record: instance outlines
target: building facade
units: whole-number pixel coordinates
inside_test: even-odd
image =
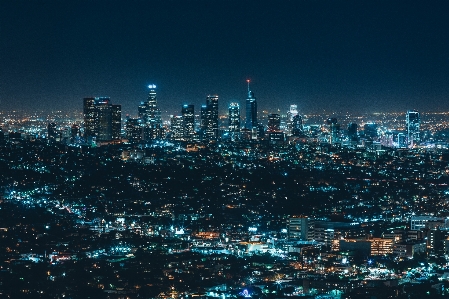
[[[170,131],[171,139],[177,141],[179,141],[183,139],[184,133],[184,129],[183,120],[182,116],[172,116],[170,120]]]
[[[238,103],[232,102],[234,103],[230,103],[228,110],[228,118],[229,122],[228,129],[230,137],[232,141],[238,140],[240,136],[240,107]]]
[[[295,240],[310,241],[314,240],[314,229],[315,221],[305,216],[300,217],[293,217],[289,218],[288,223],[288,240]]]
[[[270,114],[268,117],[268,130],[267,128],[268,137],[269,141],[273,143],[282,142],[284,139],[284,134],[280,129],[281,123],[281,119],[279,114]]]
[[[246,111],[245,128],[248,130],[252,131],[256,131],[256,139],[257,137],[258,122],[257,111],[257,102],[253,92],[251,90],[250,92],[249,84],[250,80],[247,80],[248,84],[248,93],[246,101]]]
[[[204,141],[210,141],[217,140],[219,136],[218,113],[218,95],[209,95],[206,99],[206,104],[202,106],[201,111],[201,130],[202,136]]]
[[[136,143],[141,142],[144,138],[144,125],[142,119],[138,118],[127,118],[125,126],[126,137],[130,143]]]
[[[162,138],[162,123],[161,112],[157,105],[157,100],[156,85],[152,84],[148,86],[149,90],[147,101],[141,103],[138,107],[138,113],[139,117],[144,125],[144,140],[150,140]]]
[[[407,146],[412,147],[420,142],[420,125],[421,121],[420,118],[420,114],[418,111],[414,110],[408,110],[406,116],[407,138]]]
[[[191,105],[183,105],[182,110],[183,131],[183,136],[184,140],[189,141],[193,140],[195,135],[195,120],[194,109],[194,105],[190,104]]]
[[[121,137],[121,105],[113,105],[108,97],[93,97],[91,98],[84,98],[83,103],[84,125],[84,137],[86,142],[119,140]]]

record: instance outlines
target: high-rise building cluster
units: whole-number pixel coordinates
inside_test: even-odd
[[[387,287],[392,295],[381,298],[404,298],[421,290],[449,289],[449,281],[441,274],[448,270],[449,243],[448,164],[449,158],[448,113],[425,114],[422,127],[420,113],[413,110],[404,113],[349,115],[301,115],[297,105],[287,105],[285,111],[257,111],[256,98],[248,87],[247,112],[243,104],[232,102],[226,108],[226,115],[219,116],[219,96],[207,95],[200,110],[188,103],[179,107],[179,115],[172,116],[170,122],[162,122],[155,85],[150,85],[148,99],[138,106],[136,117],[128,117],[121,129],[118,104],[114,107],[108,98],[84,98],[84,126],[79,113],[74,118],[55,113],[50,117],[6,117],[0,124],[0,163],[5,187],[0,202],[4,225],[0,231],[4,249],[3,277],[0,292],[14,298],[22,294],[42,294],[49,298],[59,298],[64,291],[67,297],[87,297],[76,290],[89,288],[100,297],[115,294],[132,297],[178,299],[202,296],[198,292],[207,280],[214,283],[208,291],[208,298],[314,297],[355,298],[373,297]],[[29,209],[44,213],[34,225]],[[249,287],[246,283],[261,286],[264,291]],[[173,281],[182,292],[174,294]],[[118,275],[98,275],[101,271]],[[78,273],[90,275],[88,280]],[[114,138],[123,138],[117,145]]]
[[[84,98],[83,103],[84,125],[84,137],[87,143],[94,141],[106,141],[121,140],[121,105],[113,105],[108,97],[91,97],[89,98]]]
[[[112,104],[108,97],[93,97],[84,99],[84,126],[72,128],[72,132],[66,134],[73,140],[81,140],[87,143],[96,142],[107,142],[121,140],[132,143],[150,142],[154,140],[166,139],[175,141],[194,142],[238,141],[265,142],[272,144],[281,144],[300,139],[310,139],[332,144],[374,146],[378,144],[383,146],[401,148],[418,146],[424,141],[420,129],[421,120],[419,111],[413,110],[408,110],[405,116],[405,129],[389,130],[375,122],[363,122],[359,124],[353,121],[344,128],[336,117],[330,116],[322,123],[307,123],[307,116],[299,114],[298,105],[292,104],[284,115],[279,109],[277,113],[263,113],[258,116],[258,105],[256,97],[250,87],[250,80],[247,80],[247,93],[245,103],[244,120],[241,111],[241,105],[234,101],[229,104],[227,111],[227,115],[219,116],[219,96],[211,94],[207,96],[198,114],[195,114],[195,108],[193,104],[185,104],[181,106],[180,115],[172,115],[167,123],[163,125],[161,111],[158,106],[156,85],[152,84],[148,86],[149,90],[147,100],[140,103],[137,108],[137,118],[127,117],[122,132],[121,115],[121,106]],[[51,122],[47,124],[49,140],[57,140],[61,136],[55,123]]]
[[[161,114],[161,110],[157,106],[157,100],[156,85],[152,84],[148,85],[149,91],[147,101],[142,101],[138,107],[138,117],[136,118],[127,117],[125,124],[125,129],[126,137],[130,143],[134,143],[153,140],[162,138],[163,130]]]

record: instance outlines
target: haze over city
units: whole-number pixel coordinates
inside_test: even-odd
[[[250,79],[261,110],[285,110],[293,102],[303,114],[326,111],[347,112],[395,112],[417,109],[421,111],[440,111],[449,108],[449,48],[449,32],[448,7],[446,1],[283,1],[277,2],[243,1],[0,1],[0,101],[2,109],[45,110],[81,110],[81,99],[90,96],[107,96],[123,106],[123,114],[136,115],[136,103],[146,99],[146,85],[157,84],[161,110],[171,114],[178,113],[182,104],[191,103],[199,106],[208,94],[218,94],[221,100],[220,113],[233,101],[244,101],[246,94],[246,79]]]

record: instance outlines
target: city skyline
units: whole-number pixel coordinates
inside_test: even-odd
[[[123,106],[123,115],[136,114],[135,105],[146,99],[148,84],[157,84],[160,110],[175,113],[182,104],[193,104],[199,108],[206,95],[217,94],[223,104],[219,109],[222,114],[230,102],[238,102],[243,108],[246,94],[244,81],[251,78],[251,87],[257,96],[259,111],[282,108],[294,103],[302,113],[329,111],[354,112],[404,111],[414,109],[425,112],[449,109],[447,102],[449,72],[446,41],[449,34],[444,2],[392,2],[360,3],[356,1],[286,1],[276,5],[247,1],[243,3],[236,1],[207,3],[203,1],[188,3],[177,1],[166,3],[154,1],[128,3],[117,1],[107,3],[82,1],[61,3],[54,1],[39,2],[0,2],[0,105],[1,109],[36,110],[81,110],[80,99],[91,96],[106,97]]]
[[[153,139],[152,129],[158,129],[157,92],[150,88],[147,101],[140,106],[140,119],[130,118],[125,126],[126,140],[114,141],[114,119],[118,112],[109,98],[86,98],[84,126],[75,124],[66,116],[50,122],[38,117],[23,118],[11,112],[0,125],[0,182],[1,244],[3,276],[0,293],[8,297],[70,298],[110,298],[111,294],[133,298],[240,298],[267,299],[306,296],[313,298],[358,298],[362,295],[383,293],[382,298],[447,298],[449,281],[444,274],[449,270],[449,211],[448,198],[449,124],[446,113],[435,113],[422,118],[418,111],[382,115],[379,122],[362,122],[360,117],[347,118],[347,130],[334,115],[327,118],[324,124],[303,123],[295,105],[291,105],[288,116],[270,113],[264,136],[250,134],[246,128],[241,130],[239,105],[229,106],[229,130],[215,140],[216,96],[208,97],[201,115],[204,135],[192,130],[196,124],[193,105],[184,105],[183,116],[174,116],[167,139]],[[287,127],[292,135],[281,133]]]
[[[76,0],[0,0],[0,298],[199,299],[375,298],[380,299],[449,298],[449,59],[449,6],[446,1],[382,0],[289,0],[275,1],[237,0]]]

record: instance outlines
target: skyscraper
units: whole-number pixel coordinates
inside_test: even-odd
[[[330,126],[330,143],[333,144],[340,142],[340,124],[336,123],[332,123]]]
[[[290,107],[287,113],[287,120],[286,129],[285,131],[287,136],[289,136],[293,135],[293,121],[294,117],[298,115],[297,105],[290,105]]]
[[[279,131],[280,129],[280,115],[278,114],[270,114],[268,117],[268,132],[272,132]]]
[[[246,101],[246,113],[245,128],[252,131],[253,130],[257,130],[258,125],[257,110],[257,102],[253,92],[250,91],[250,87],[249,86],[250,80],[247,80],[248,86],[248,95]]]
[[[126,137],[127,138],[129,143],[137,143],[143,140],[144,125],[141,118],[127,118],[125,127]]]
[[[193,139],[195,134],[194,122],[195,118],[194,113],[194,105],[183,105],[182,110],[183,130],[183,136],[185,140],[189,140],[189,141]]]
[[[406,115],[407,137],[407,146],[412,147],[420,142],[420,114],[418,111],[414,110],[409,110]]]
[[[138,107],[138,116],[142,121],[144,125],[145,136],[144,136],[146,140],[157,139],[162,137],[162,124],[161,111],[157,106],[157,102],[156,85],[151,84],[147,87],[150,89],[147,100],[146,102],[142,102]]]
[[[289,110],[287,114],[288,114],[288,118],[290,121],[294,119],[292,118],[297,115],[298,115],[297,105],[293,105],[295,104],[291,105],[290,106]]]
[[[208,111],[207,106],[208,105],[204,104],[202,106],[201,104],[200,121],[200,137],[202,140],[206,140],[206,134],[208,115]]]
[[[218,96],[214,95],[214,96],[209,95],[206,99],[206,104],[201,106],[201,134],[202,139],[206,141],[217,140],[218,138]]]
[[[358,133],[357,135],[358,125],[355,123],[349,123],[347,133],[349,141],[354,142],[356,142],[358,139]]]
[[[209,140],[214,140],[218,139],[218,96],[216,95],[209,95],[206,100],[206,105],[208,112],[206,115],[207,116],[206,131],[206,138]]]
[[[174,140],[182,140],[184,135],[184,129],[182,116],[172,116],[171,119],[170,123],[171,139]]]
[[[121,105],[113,105],[111,106],[112,112],[112,139],[115,140],[121,140]]]
[[[92,98],[84,98],[83,101],[83,105],[84,127],[84,136],[87,141],[87,138],[92,138],[96,136],[95,132],[96,128],[96,114],[97,116],[95,105],[96,98],[90,97]]]
[[[372,122],[369,122],[364,124],[364,134],[366,139],[373,140],[377,140],[378,138],[378,126],[377,124]]]
[[[238,103],[232,102],[229,106],[228,118],[229,120],[229,134],[232,141],[239,139],[240,129],[240,108]]]
[[[147,102],[143,101],[141,101],[139,106],[138,107],[138,118],[144,121],[146,121]]]
[[[302,117],[298,114],[296,114],[292,119],[292,125],[291,123],[292,128],[291,132],[292,136],[298,137],[302,135],[303,133],[303,128]]]
[[[270,143],[271,142],[278,142],[283,141],[283,133],[280,129],[281,119],[279,114],[270,114],[268,117],[268,130],[267,130]]]
[[[83,102],[84,122],[84,137],[87,142],[98,141],[109,141],[115,139],[120,139],[121,123],[121,105],[112,105],[109,98],[105,97],[92,97],[90,98],[84,98]]]
[[[328,118],[326,121],[326,122],[329,127],[329,133],[330,133],[329,137],[329,142],[332,144],[336,143],[340,141],[340,126],[338,123],[337,118]]]
[[[403,133],[398,133],[397,136],[397,147],[402,148],[406,148],[407,146],[407,136]]]
[[[96,136],[98,141],[107,141],[112,140],[112,106],[109,98],[99,98],[95,104],[97,113],[96,132]]]
[[[71,141],[72,143],[80,141],[78,140],[79,138],[79,133],[80,129],[79,125],[75,124],[74,123],[71,127]]]

